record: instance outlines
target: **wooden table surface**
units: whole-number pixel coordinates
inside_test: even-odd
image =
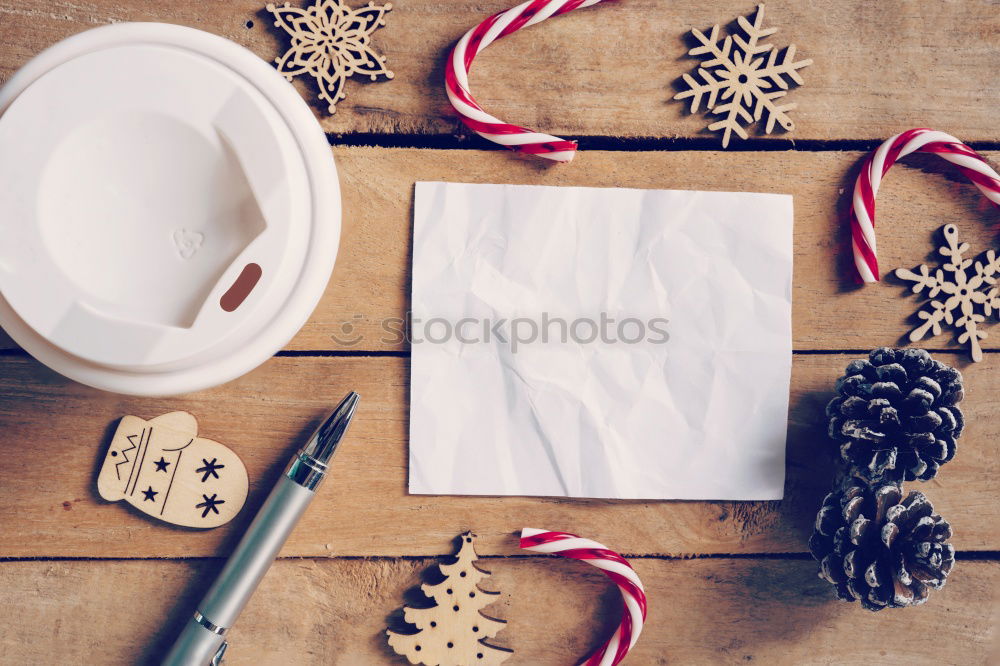
[[[445,54],[462,33],[505,1],[396,0],[374,42],[397,75],[391,83],[350,82],[333,118],[317,111],[330,140],[345,193],[342,244],[333,278],[316,312],[287,348],[249,375],[218,388],[176,398],[130,398],[92,390],[59,377],[4,339],[0,353],[0,660],[5,664],[114,664],[152,661],[173,638],[279,473],[295,442],[350,388],[365,396],[352,431],[336,461],[335,478],[320,494],[233,632],[227,664],[404,664],[387,649],[382,631],[408,591],[463,530],[475,530],[501,599],[492,611],[510,622],[495,642],[516,649],[510,664],[567,664],[591,649],[618,620],[619,595],[589,566],[519,554],[513,532],[525,525],[582,533],[629,555],[649,592],[649,622],[628,664],[811,663],[981,664],[996,658],[1000,525],[1000,328],[993,326],[983,362],[973,365],[947,335],[927,343],[942,361],[960,366],[966,377],[968,426],[955,460],[922,489],[954,527],[959,560],[947,586],[922,607],[874,614],[835,600],[805,549],[813,516],[833,474],[822,410],[844,365],[873,347],[900,343],[917,303],[898,282],[856,289],[846,275],[844,213],[858,160],[884,138],[910,127],[929,126],[956,134],[999,165],[1000,2],[991,1],[769,1],[766,21],[816,64],[803,71],[808,85],[793,92],[795,133],[753,137],[721,153],[704,120],[671,101],[676,80],[696,63],[685,56],[684,32],[752,12],[754,4],[697,0],[628,0],[573,13],[498,42],[477,60],[472,83],[482,104],[505,119],[580,139],[582,151],[571,165],[556,167],[495,149],[462,129],[449,112],[442,85]],[[413,183],[420,180],[557,184],[792,193],[795,197],[794,346],[785,500],[769,502],[671,502],[407,496],[408,346],[381,339],[378,322],[407,312]],[[180,408],[195,413],[204,435],[233,446],[246,463],[252,484],[245,511],[231,524],[208,532],[173,529],[96,496],[96,470],[117,419],[126,413],[149,417]],[[85,29],[118,21],[160,21],[193,26],[235,40],[270,61],[284,45],[258,0],[0,0],[0,81],[48,45]],[[912,266],[930,257],[935,229],[953,222],[975,249],[995,246],[996,212],[949,167],[915,157],[891,171],[879,200],[879,256],[884,267]],[[352,320],[364,340],[347,349],[331,336]]]

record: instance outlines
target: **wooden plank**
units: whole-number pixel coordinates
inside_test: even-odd
[[[987,664],[998,626],[995,594],[1000,582],[1000,566],[996,562],[960,561],[946,586],[921,607],[874,614],[832,599],[829,585],[816,577],[812,561],[707,559],[687,561],[633,560],[649,596],[649,617],[629,664],[934,664]],[[7,610],[0,631],[0,646],[6,663],[155,663],[168,647],[220,565],[214,561],[105,561],[7,562],[0,564],[0,599]],[[402,605],[405,591],[420,583],[421,574],[434,560],[317,560],[280,560],[269,573],[231,634],[226,664],[276,665],[294,663],[358,664],[407,663],[388,650],[383,633],[389,616]],[[508,664],[556,665],[582,657],[617,623],[621,598],[600,573],[578,562],[533,558],[484,561],[493,574],[483,585],[502,594],[488,612],[509,621],[493,642],[515,650]]]
[[[275,358],[251,374],[224,387],[173,399],[137,399],[97,392],[62,379],[27,358],[0,358],[0,430],[4,435],[0,483],[0,556],[167,557],[218,555],[227,552],[244,529],[293,451],[317,420],[351,388],[363,395],[357,419],[334,465],[334,472],[284,550],[284,555],[430,555],[448,552],[449,537],[470,528],[481,534],[480,553],[513,555],[518,550],[511,534],[525,525],[588,534],[628,554],[655,554],[804,552],[814,516],[833,476],[833,456],[824,434],[823,409],[850,355],[798,355],[794,359],[789,422],[786,500],[770,502],[624,501],[523,498],[409,496],[407,492],[407,360],[399,358]],[[200,421],[200,434],[230,446],[246,463],[252,488],[243,513],[228,525],[206,532],[160,525],[122,503],[108,504],[98,499],[95,489],[97,469],[118,417],[127,413],[150,418],[170,410],[190,410]],[[956,457],[934,480],[919,486],[954,526],[956,547],[962,551],[999,550],[1000,422],[994,418],[1000,375],[984,363],[967,370],[967,428]]]
[[[801,55],[816,62],[803,72],[807,85],[790,93],[788,100],[796,103],[794,139],[883,139],[904,128],[931,125],[970,141],[998,141],[993,112],[1000,98],[993,73],[1000,67],[1000,52],[994,47],[1000,19],[991,2],[880,3],[877,9],[864,0],[851,0],[819,6],[788,0],[767,2],[766,24],[780,29],[772,42],[782,47],[795,42]],[[559,134],[716,138],[702,129],[709,123],[702,115],[689,115],[683,103],[671,101],[676,80],[699,64],[686,56],[688,31],[734,20],[739,12],[752,12],[753,4],[711,6],[697,0],[632,0],[576,12],[511,36],[490,48],[475,63],[471,85],[483,106],[505,120]],[[390,82],[351,81],[334,117],[315,107],[329,132],[450,134],[459,130],[443,91],[443,59],[462,33],[486,17],[515,3],[504,0],[470,3],[459,0],[413,0],[398,4],[372,40],[397,76]],[[118,2],[114,0],[57,0],[43,4],[1,0],[0,11],[4,48],[0,58],[0,79],[5,80],[30,57],[56,41],[87,28],[119,21],[160,21],[198,27],[241,43],[270,62],[287,44],[257,0],[207,3],[196,0]],[[296,87],[312,97],[312,86],[300,82]]]
[[[329,287],[312,317],[287,347],[296,350],[362,349],[402,351],[408,343],[393,332],[409,308],[413,182],[427,180],[648,188],[705,189],[791,193],[795,198],[795,252],[793,307],[793,344],[797,350],[869,349],[876,346],[902,344],[921,302],[893,277],[880,284],[858,288],[849,275],[849,236],[843,213],[861,152],[649,152],[631,153],[592,151],[580,155],[571,167],[547,168],[534,161],[494,151],[336,148],[344,198],[344,217],[341,250]],[[926,261],[937,263],[935,231],[952,222],[976,252],[995,246],[996,210],[949,166],[927,156],[909,159],[888,175],[878,203],[879,257],[885,272]],[[946,333],[925,343],[929,348],[962,348]],[[987,349],[1000,349],[999,329],[982,345]],[[994,163],[1000,163],[1000,153],[987,153]]]
[[[342,248],[330,287],[308,324],[290,344],[291,349],[335,349],[404,350],[407,344],[386,329],[405,316],[409,305],[413,182],[424,180],[679,189],[710,189],[788,193],[794,195],[795,235],[793,310],[793,344],[796,349],[869,349],[876,346],[902,344],[921,302],[892,276],[883,283],[860,288],[851,279],[849,236],[844,214],[861,152],[758,152],[748,153],[694,152],[652,152],[630,153],[592,151],[581,155],[571,167],[547,168],[534,161],[491,152],[341,148],[335,150],[342,179],[345,212]],[[889,174],[878,203],[880,261],[886,273],[897,267],[912,267],[922,261],[935,261],[935,231],[947,223],[954,223],[977,252],[995,246],[996,213],[972,185],[964,184],[952,169],[929,158],[911,158]],[[959,348],[952,336],[944,334],[926,343],[931,348]],[[1000,347],[1000,332],[983,341],[987,350]],[[1000,153],[989,153],[995,163],[1000,162]],[[352,346],[341,342],[359,338]]]

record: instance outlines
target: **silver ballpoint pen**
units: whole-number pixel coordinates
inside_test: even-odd
[[[359,400],[358,393],[350,392],[293,458],[257,514],[212,586],[206,594],[163,662],[164,666],[203,666],[220,664],[228,645],[224,635],[233,625],[311,501],[327,472],[327,466],[347,428]]]

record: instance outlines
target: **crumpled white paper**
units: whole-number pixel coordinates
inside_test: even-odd
[[[433,183],[416,184],[414,222],[409,492],[420,494],[521,495],[616,498],[765,500],[782,498],[791,352],[792,197],[770,194]],[[588,341],[604,316],[604,335]],[[548,339],[540,337],[547,321]]]

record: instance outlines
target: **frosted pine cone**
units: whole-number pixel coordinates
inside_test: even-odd
[[[926,602],[930,589],[942,588],[954,564],[954,547],[946,542],[952,535],[951,526],[934,512],[930,502],[920,491],[913,491],[901,502],[902,492],[898,485],[891,483],[870,487],[862,480],[852,479],[841,489],[827,496],[817,516],[815,531],[809,542],[811,553],[821,564],[820,577],[835,585],[839,598],[848,601],[859,600],[864,608],[875,611],[888,607],[904,607]]]
[[[963,414],[957,405],[964,397],[961,373],[934,359],[925,350],[880,348],[872,351],[868,360],[856,360],[849,364],[844,375],[836,383],[837,396],[826,406],[830,437],[840,445],[841,458],[853,468],[851,473],[873,482],[932,479],[940,466],[952,459],[956,451],[956,442],[964,427]]]

